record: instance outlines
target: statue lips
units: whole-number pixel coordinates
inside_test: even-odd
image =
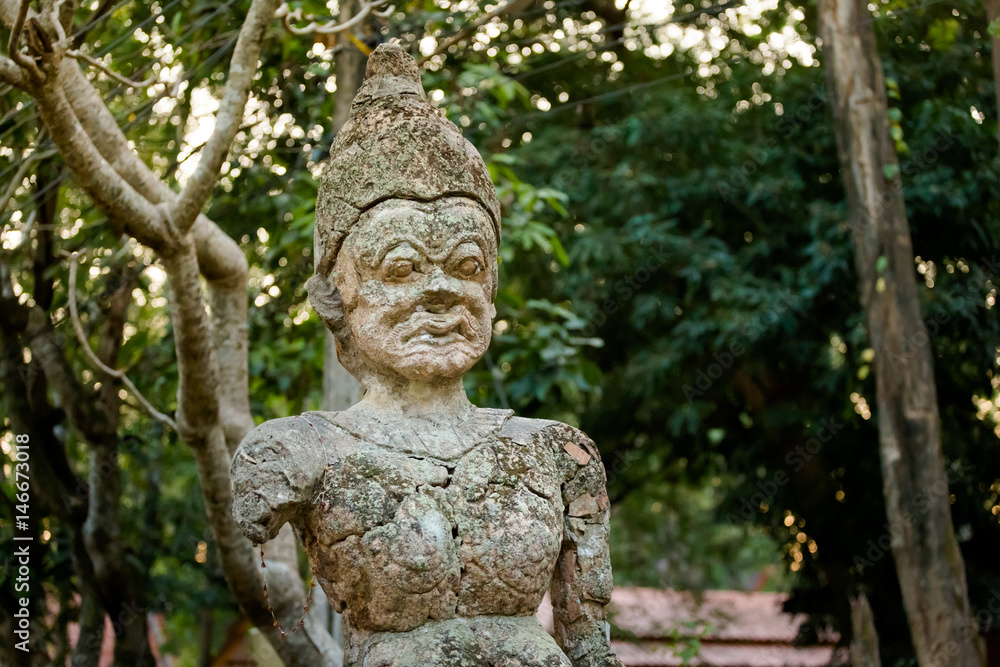
[[[412,324],[411,332],[404,337],[403,343],[424,343],[437,346],[450,343],[461,342],[472,343],[469,339],[469,333],[474,329],[470,326],[468,309],[463,306],[456,306],[443,313],[432,313],[425,311],[418,311],[409,319],[408,324]]]

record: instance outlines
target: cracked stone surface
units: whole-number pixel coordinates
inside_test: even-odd
[[[492,330],[500,217],[494,190],[483,160],[457,129],[425,101],[416,63],[397,46],[382,45],[371,55],[366,80],[352,106],[351,117],[335,141],[317,204],[317,271],[307,284],[313,307],[335,335],[340,361],[364,384],[364,399],[341,412],[312,412],[263,423],[247,436],[233,459],[234,514],[247,537],[257,544],[273,539],[286,522],[293,527],[331,604],[345,616],[345,665],[352,667],[620,667],[608,643],[605,607],[611,596],[606,478],[597,448],[584,433],[564,423],[515,417],[511,411],[475,408],[467,399],[460,379],[487,350]],[[546,591],[552,591],[555,637],[546,634],[533,617]]]

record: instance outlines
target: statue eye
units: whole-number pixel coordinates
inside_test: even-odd
[[[399,259],[392,262],[386,270],[387,277],[395,279],[400,279],[408,277],[413,272],[414,268],[413,262],[408,260]]]
[[[478,259],[470,257],[462,261],[458,266],[458,274],[463,277],[472,277],[479,273],[482,269],[481,265]]]

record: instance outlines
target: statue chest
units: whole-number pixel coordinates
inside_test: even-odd
[[[508,442],[490,436],[452,462],[373,447],[362,447],[340,456],[327,472],[324,489],[298,530],[314,570],[333,604],[348,615],[349,623],[360,629],[375,631],[408,631],[430,620],[489,614],[509,616],[533,614],[548,586],[562,540],[562,507],[560,487],[551,454],[536,447]]]

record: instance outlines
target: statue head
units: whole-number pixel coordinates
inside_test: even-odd
[[[397,45],[380,45],[369,58],[365,80],[354,101],[349,118],[336,137],[322,177],[316,207],[315,247],[316,273],[306,284],[313,307],[336,337],[340,362],[365,385],[373,374],[405,381],[429,382],[459,378],[485,353],[490,341],[497,281],[497,254],[500,231],[499,207],[490,175],[480,155],[452,123],[426,101],[416,62]]]

